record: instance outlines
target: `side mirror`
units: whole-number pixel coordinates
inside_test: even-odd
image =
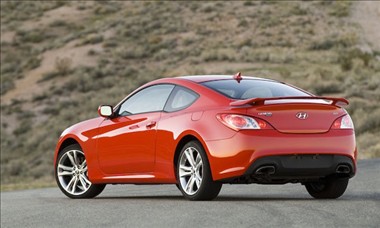
[[[98,109],[98,114],[102,117],[111,117],[113,114],[113,107],[109,105],[100,105]]]

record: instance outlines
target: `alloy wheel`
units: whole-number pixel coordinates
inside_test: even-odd
[[[62,155],[58,162],[57,168],[56,170],[58,179],[61,186],[66,192],[72,195],[81,195],[88,191],[92,184],[89,180],[88,177],[87,165],[85,157],[83,152],[79,150],[69,150]]]
[[[179,171],[180,184],[184,192],[189,195],[193,195],[197,193],[202,183],[203,175],[203,163],[202,158],[199,152],[196,148],[192,147],[188,147],[184,152],[180,158]]]

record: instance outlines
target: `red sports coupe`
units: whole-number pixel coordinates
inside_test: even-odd
[[[101,105],[98,110],[100,116],[71,126],[62,133],[55,151],[55,174],[57,183],[62,192],[71,198],[90,198],[99,195],[107,184],[175,184],[186,198],[192,200],[212,200],[219,194],[223,183],[238,184],[243,183],[272,184],[301,183],[313,198],[338,198],[345,192],[350,178],[355,175],[357,153],[353,123],[349,115],[341,106],[347,105],[348,101],[342,98],[319,97],[300,89],[282,82],[260,78],[241,76],[239,73],[233,76],[220,76],[216,75],[164,78],[147,83],[133,92],[114,107],[107,105]]]

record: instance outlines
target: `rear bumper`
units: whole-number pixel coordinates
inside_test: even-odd
[[[259,164],[270,163],[277,168],[277,177],[283,177],[292,176],[296,178],[300,175],[305,177],[309,175],[313,177],[322,176],[326,176],[335,173],[337,166],[341,163],[349,164],[350,172],[348,176],[353,176],[356,171],[356,156],[357,156],[354,132],[351,130],[330,130],[329,132],[321,134],[288,134],[280,133],[275,130],[269,130],[257,131],[248,130],[239,132],[229,139],[206,142],[212,174],[214,180],[231,180],[235,178],[250,175],[257,169]],[[295,163],[292,163],[293,159]]]
[[[250,166],[242,177],[229,180],[230,183],[242,181],[242,182],[269,183],[273,184],[277,183],[298,182],[305,182],[331,176],[342,177],[351,177],[355,175],[354,170],[354,164],[352,160],[346,156],[336,155],[285,155],[281,156],[269,156],[258,159]]]
[[[298,178],[307,177],[324,177],[333,174],[344,174],[350,177],[354,176],[354,165],[351,159],[345,156],[337,155],[285,155],[281,156],[270,156],[257,159],[246,171],[244,175],[251,176],[267,175],[273,178],[300,177]],[[271,170],[264,170],[265,167],[273,167],[273,172],[267,172]],[[347,169],[343,169],[344,166]]]

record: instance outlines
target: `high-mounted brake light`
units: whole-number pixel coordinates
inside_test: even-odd
[[[237,131],[245,129],[252,129],[256,130],[261,129],[273,129],[267,122],[261,119],[235,114],[217,114],[217,119],[223,123],[223,124],[232,129]]]
[[[241,72],[236,73],[233,77],[233,79],[237,81],[239,84],[242,79],[243,79],[241,75]]]
[[[354,126],[352,120],[348,114],[347,114],[335,120],[331,128],[332,129],[354,129]]]

